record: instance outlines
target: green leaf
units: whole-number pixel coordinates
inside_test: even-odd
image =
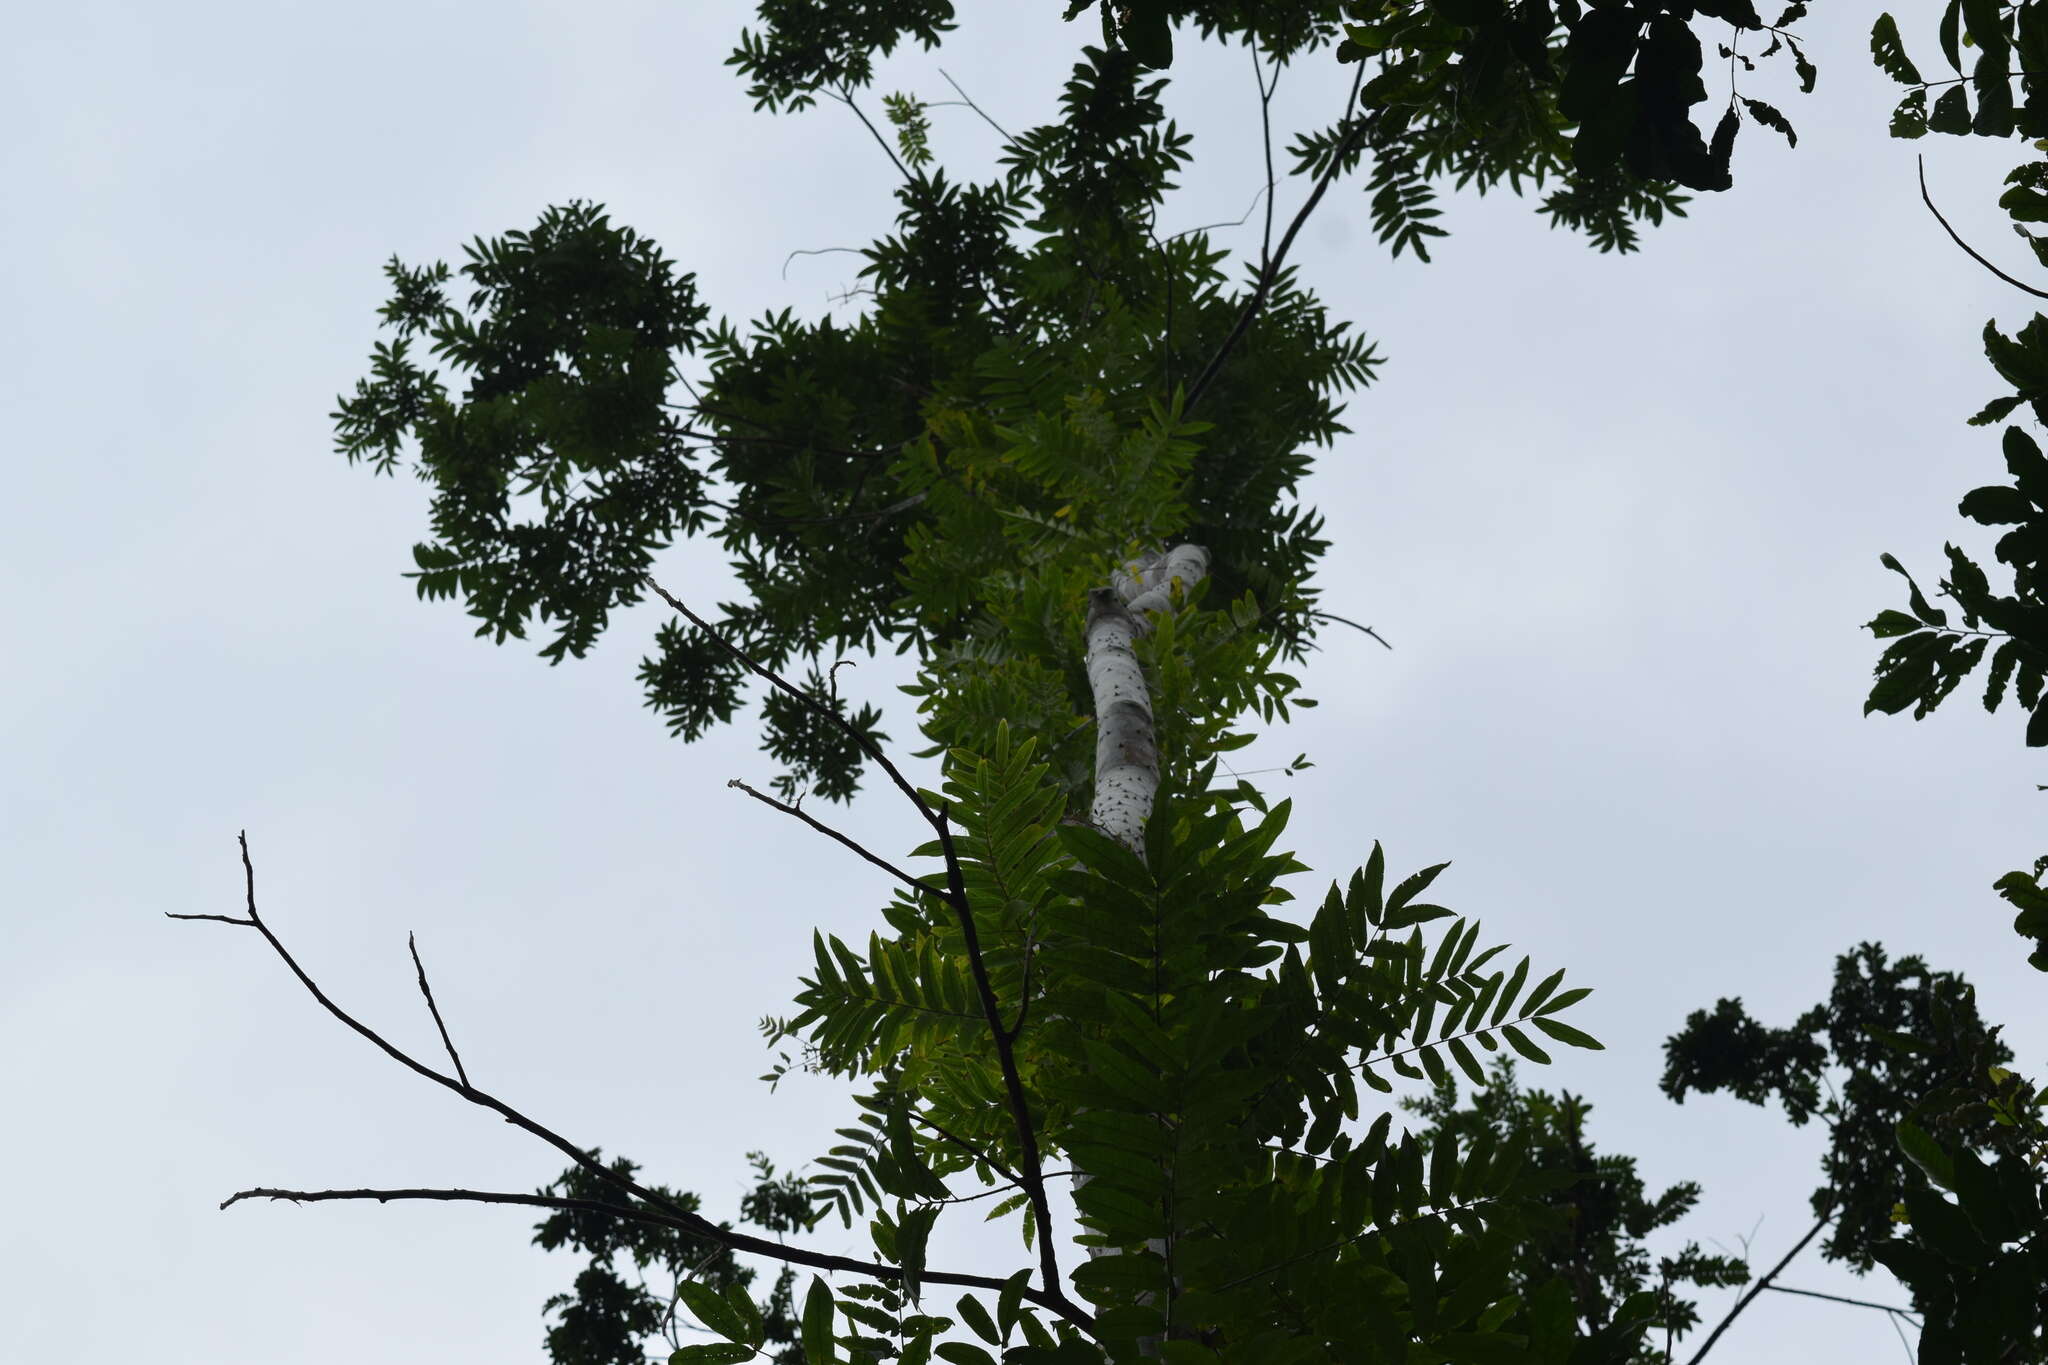
[[[1967,98],[1960,84],[1950,86],[1936,100],[1927,124],[1930,130],[1939,133],[1955,135],[1966,135],[1970,132],[1971,122]]]
[[[1877,66],[1899,83],[1906,85],[1922,85],[1922,77],[1906,54],[1896,22],[1891,13],[1881,14],[1873,26],[1871,36],[1871,50]]]
[[[757,1353],[753,1347],[729,1342],[716,1342],[685,1346],[673,1352],[669,1358],[670,1365],[734,1365],[754,1359]]]
[[[834,1336],[834,1300],[831,1290],[822,1277],[814,1275],[806,1295],[801,1319],[800,1340],[808,1365],[831,1365],[836,1359]]]
[[[1534,1014],[1547,1016],[1556,1014],[1594,993],[1591,987],[1578,987],[1558,993],[1539,1008],[1532,1011]]]
[[[744,1285],[734,1284],[725,1289],[726,1301],[742,1320],[744,1334],[740,1339],[751,1347],[758,1348],[762,1346],[766,1337],[765,1325],[759,1308]]]
[[[1986,1164],[1967,1146],[1958,1149],[1953,1158],[1954,1186],[1961,1207],[1980,1235],[1995,1247],[2022,1235],[2014,1211],[2000,1185],[1994,1169]]]
[[[1007,1278],[998,1296],[997,1317],[1002,1340],[1006,1342],[1017,1324],[1021,1310],[1022,1295],[1028,1284],[1032,1272],[1028,1269],[1017,1271]]]
[[[1888,609],[1881,612],[1866,626],[1876,638],[1884,639],[1910,634],[1923,628],[1922,623],[1915,618],[1903,612]]]
[[[1544,1012],[1541,1007],[1561,982],[1565,974],[1565,969],[1560,968],[1537,985],[1524,1002],[1522,1009],[1524,1014],[1534,1014]]]
[[[1936,1184],[1944,1188],[1954,1189],[1954,1163],[1929,1134],[1909,1120],[1901,1119],[1895,1124],[1895,1135],[1898,1146],[1911,1162]]]
[[[748,1324],[718,1290],[699,1281],[684,1281],[676,1286],[677,1297],[703,1325],[731,1342],[748,1342]]]
[[[941,1344],[935,1348],[936,1356],[952,1365],[998,1365],[995,1357],[982,1348],[970,1344],[953,1342]]]
[[[1530,1022],[1536,1027],[1558,1041],[1583,1049],[1594,1050],[1604,1050],[1604,1045],[1591,1036],[1556,1019],[1545,1017],[1535,1017]]]
[[[1551,1060],[1548,1054],[1535,1044],[1513,1024],[1503,1026],[1502,1032],[1513,1049],[1527,1060],[1541,1064],[1548,1064]]]
[[[963,1295],[957,1303],[957,1309],[966,1325],[982,1340],[992,1345],[1000,1345],[1003,1339],[987,1309],[973,1295]]]
[[[1501,992],[1489,1022],[1498,1027],[1509,1013],[1522,986],[1526,980],[1530,965],[1530,958],[1525,955],[1516,966]]]
[[[1789,146],[1797,148],[1797,134],[1785,116],[1773,106],[1763,101],[1747,97],[1741,97],[1742,103],[1760,124],[1780,133],[1787,138]]]

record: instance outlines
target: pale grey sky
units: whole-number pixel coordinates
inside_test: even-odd
[[[493,648],[398,576],[424,526],[422,490],[351,469],[331,450],[327,412],[364,369],[385,258],[438,259],[580,196],[656,237],[727,315],[828,308],[858,262],[790,250],[866,244],[890,221],[890,167],[843,110],[757,117],[722,61],[749,12],[744,4],[78,4],[22,11],[5,62],[4,401],[15,472],[1,527],[0,850],[10,871],[0,962],[0,1156],[17,1181],[0,1243],[0,1359],[42,1362],[540,1361],[541,1304],[577,1267],[528,1247],[530,1216],[464,1206],[213,1206],[246,1184],[538,1186],[561,1168],[553,1153],[396,1069],[322,1015],[248,932],[160,918],[239,905],[234,832],[249,830],[265,914],[333,993],[406,1045],[433,1050],[404,947],[414,929],[472,1076],[542,1120],[733,1211],[751,1147],[801,1165],[846,1109],[814,1081],[767,1093],[754,1020],[785,1008],[814,924],[863,935],[885,890],[861,867],[724,788],[773,771],[743,728],[685,748],[642,708],[632,671],[661,614],[631,612],[589,660],[549,670],[525,647]],[[1723,993],[1779,1023],[1825,994],[1834,955],[1866,937],[1968,973],[2028,1066],[2040,1066],[2048,1008],[1988,881],[2041,851],[2034,763],[2012,715],[1986,718],[1965,695],[1927,724],[1859,717],[1874,647],[1855,626],[1898,598],[1880,550],[1935,574],[1957,496],[2000,471],[1996,439],[1961,422],[2001,386],[1977,351],[1983,319],[2030,311],[1947,244],[1916,201],[1910,146],[1883,138],[1889,91],[1868,65],[1864,17],[1812,19],[1817,95],[1757,79],[1802,130],[1800,149],[1746,127],[1731,194],[1703,201],[1633,258],[1601,257],[1512,199],[1452,201],[1435,265],[1387,261],[1357,187],[1336,193],[1303,241],[1303,275],[1391,356],[1311,485],[1337,543],[1321,575],[1332,609],[1375,623],[1398,649],[1335,633],[1306,676],[1322,707],[1238,764],[1261,768],[1305,749],[1319,766],[1287,782],[1311,890],[1384,840],[1397,870],[1452,858],[1441,898],[1598,991],[1574,1017],[1610,1045],[1531,1078],[1590,1095],[1598,1145],[1640,1156],[1647,1179],[1706,1184],[1684,1236],[1753,1243],[1767,1265],[1803,1230],[1821,1134],[1717,1098],[1672,1107],[1655,1092],[1663,1037]],[[1043,117],[1083,32],[1047,6],[976,6],[944,54],[893,60],[879,87],[946,98],[940,64],[1013,129]],[[1170,99],[1199,156],[1166,227],[1235,218],[1260,183],[1249,59],[1187,44]],[[1879,1314],[1767,1295],[1716,1352],[1755,1365],[1904,1358]],[[2012,266],[2024,261],[1991,204],[2011,149],[1935,143],[1931,176],[1957,224]],[[1343,74],[1317,58],[1284,78],[1281,127],[1328,118]],[[935,147],[956,177],[984,171],[993,139],[965,110],[938,110]],[[844,822],[885,849],[918,834],[880,792]],[[660,567],[672,588],[711,601],[716,561],[684,547]],[[1786,1283],[1893,1299],[1883,1274],[1858,1283],[1810,1259]],[[953,1254],[1007,1266],[1013,1246],[941,1231]],[[891,665],[864,665],[860,685],[888,697]]]

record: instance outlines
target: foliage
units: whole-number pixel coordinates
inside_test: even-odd
[[[1482,1350],[1528,1349],[1536,1360],[1572,1347],[1570,1317],[1501,1298],[1498,1281],[1529,1196],[1523,1154],[1510,1145],[1395,1134],[1386,1110],[1360,1135],[1345,1130],[1371,1092],[1393,1089],[1387,1074],[1445,1077],[1451,1064],[1477,1073],[1474,1049],[1544,1055],[1530,1034],[1594,1045],[1556,1016],[1586,992],[1559,989],[1560,972],[1526,990],[1531,964],[1484,970],[1501,948],[1478,949],[1478,925],[1454,918],[1431,949],[1419,926],[1451,914],[1419,899],[1442,868],[1427,869],[1388,889],[1380,852],[1343,887],[1332,886],[1307,926],[1273,913],[1289,896],[1278,880],[1301,866],[1275,848],[1289,813],[1285,802],[1261,812],[1199,780],[1159,803],[1142,858],[1085,826],[1060,821],[1061,791],[1030,741],[998,725],[985,752],[954,752],[943,797],[959,826],[955,860],[1030,1107],[1036,1155],[1005,1104],[1005,1063],[975,998],[974,956],[952,906],[940,897],[900,892],[864,950],[822,934],[794,1017],[770,1024],[773,1039],[803,1041],[810,1068],[872,1082],[858,1127],[846,1129],[815,1183],[824,1206],[849,1224],[865,1212],[883,1256],[918,1277],[931,1226],[965,1180],[1000,1199],[986,1217],[1015,1219],[1027,1248],[1038,1234],[1026,1174],[1036,1159],[1063,1156],[1091,1176],[1075,1195],[1089,1258],[1073,1276],[1094,1326],[1015,1309],[1016,1327],[1050,1355],[1012,1347],[1005,1361],[1128,1359],[1143,1337],[1183,1344],[1168,1358],[1295,1360],[1382,1360],[1483,1358]],[[855,1331],[841,1345],[879,1358],[939,1337],[951,1320],[888,1328],[841,1303],[855,1323],[896,1333],[900,1347]],[[1633,1304],[1614,1335],[1638,1330],[1643,1305]],[[963,1303],[961,1322],[998,1320]]]
[[[760,1322],[763,1343],[778,1348],[770,1357],[776,1365],[802,1365],[793,1305],[794,1272],[785,1266],[765,1301],[756,1305],[748,1292],[756,1274],[723,1246],[683,1231],[586,1210],[561,1210],[539,1224],[534,1241],[547,1251],[566,1247],[590,1258],[568,1293],[550,1297],[544,1310],[560,1317],[545,1335],[548,1359],[558,1365],[641,1365],[643,1340],[673,1334],[674,1304],[682,1289],[665,1301],[645,1288],[644,1273],[655,1265],[678,1286],[690,1285],[689,1302],[696,1307],[705,1291],[734,1305],[733,1311]],[[757,1184],[742,1202],[742,1219],[773,1233],[794,1232],[808,1224],[809,1202],[803,1183],[790,1176],[779,1177],[763,1154],[750,1154]],[[629,1208],[612,1185],[574,1167],[539,1193]],[[693,1210],[699,1205],[696,1196],[656,1187],[661,1194]],[[624,1255],[642,1281],[630,1284],[618,1274],[618,1258]],[[630,1178],[638,1168],[634,1162],[618,1157],[609,1169]]]
[[[1455,12],[1433,0],[1411,13],[1340,13],[1338,6],[1132,5],[1105,12],[1106,47],[1082,49],[1055,122],[1007,138],[999,177],[959,184],[934,163],[921,101],[885,98],[902,182],[895,231],[864,248],[863,308],[850,319],[713,321],[690,276],[591,204],[550,209],[535,229],[471,245],[457,302],[447,266],[388,265],[390,340],[335,415],[342,451],[388,474],[408,450],[433,493],[433,539],[414,549],[421,596],[457,597],[498,642],[551,623],[550,662],[587,653],[675,536],[714,537],[740,585],[715,622],[664,626],[640,673],[650,704],[686,739],[736,716],[752,673],[775,676],[761,718],[783,797],[848,798],[883,756],[880,710],[845,704],[833,683],[843,656],[893,647],[924,665],[909,692],[945,790],[905,794],[934,834],[865,945],[822,935],[792,1016],[766,1026],[786,1051],[772,1079],[816,1070],[861,1081],[859,1111],[804,1185],[809,1208],[773,1204],[778,1231],[866,1218],[872,1284],[779,1283],[764,1305],[675,1230],[601,1232],[567,1210],[540,1231],[593,1257],[562,1311],[560,1359],[605,1359],[667,1311],[610,1270],[618,1252],[677,1276],[679,1303],[719,1340],[678,1347],[675,1360],[1052,1361],[1626,1362],[1650,1326],[1678,1321],[1670,1283],[1705,1283],[1726,1268],[1687,1261],[1651,1290],[1625,1256],[1603,1267],[1597,1318],[1567,1272],[1525,1254],[1572,1169],[1542,1168],[1506,1133],[1397,1132],[1372,1097],[1458,1071],[1482,1083],[1481,1053],[1548,1061],[1545,1045],[1599,1046],[1559,1016],[1587,993],[1479,946],[1479,927],[1420,899],[1442,864],[1388,886],[1380,851],[1304,918],[1288,914],[1287,805],[1217,778],[1218,758],[1306,704],[1290,668],[1313,645],[1321,519],[1297,497],[1313,449],[1343,433],[1341,397],[1371,379],[1380,355],[1298,284],[1269,235],[1241,289],[1204,232],[1159,238],[1156,212],[1192,155],[1161,104],[1173,22],[1257,42],[1275,64],[1328,45],[1359,66],[1360,101],[1294,145],[1308,205],[1371,156],[1375,218],[1397,254],[1437,235],[1425,182],[1559,184],[1543,211],[1615,250],[1684,201],[1672,182],[1725,184],[1731,121],[1707,150],[1686,112],[1704,96],[1690,7]],[[1093,777],[1082,607],[1118,564],[1177,540],[1209,551],[1211,576],[1153,621],[1137,648],[1157,716],[1163,785],[1141,852],[1114,843],[1082,819]],[[733,59],[767,108],[857,98],[878,55],[949,29],[950,5],[769,0]],[[985,1193],[1039,1262],[1002,1278],[927,1264],[936,1220]],[[1083,1263],[1067,1286],[1044,1189],[1052,1160],[1074,1166]],[[972,1290],[943,1318],[928,1297],[940,1285]],[[1662,1201],[1621,1215],[1630,1227],[1674,1210]],[[1710,16],[1760,29],[1748,8]]]
[[[1680,1103],[1690,1093],[1726,1092],[1758,1106],[1775,1097],[1796,1126],[1818,1115],[1828,1129],[1829,1145],[1822,1162],[1823,1182],[1811,1196],[1814,1212],[1835,1219],[1822,1253],[1861,1274],[1870,1269],[1893,1230],[1893,1210],[1916,1182],[1911,1164],[1892,1139],[1900,1122],[1915,1122],[1971,1142],[1982,1137],[1987,1122],[1954,1106],[1988,1067],[2004,1064],[2012,1055],[1979,1016],[1971,986],[1956,973],[1932,971],[1918,956],[1889,961],[1880,945],[1865,943],[1838,958],[1830,997],[1784,1028],[1766,1028],[1752,1019],[1736,999],[1721,999],[1713,1011],[1694,1011],[1682,1032],[1667,1042],[1663,1090]],[[1843,1077],[1837,1089],[1829,1070]]]
[[[1631,1358],[1633,1365],[1656,1365],[1669,1359],[1669,1342],[1688,1333],[1700,1321],[1695,1303],[1677,1293],[1683,1286],[1716,1287],[1746,1283],[1749,1269],[1741,1259],[1707,1253],[1690,1241],[1675,1254],[1652,1258],[1645,1239],[1685,1217],[1702,1193],[1695,1182],[1679,1182],[1651,1199],[1631,1156],[1596,1154],[1584,1131],[1592,1106],[1578,1096],[1521,1089],[1513,1060],[1499,1056],[1488,1069],[1484,1085],[1475,1085],[1470,1104],[1460,1108],[1456,1084],[1447,1077],[1429,1097],[1403,1103],[1432,1122],[1426,1137],[1446,1132],[1465,1145],[1484,1139],[1503,1149],[1523,1151],[1535,1172],[1558,1177],[1561,1184],[1541,1197],[1544,1216],[1531,1216],[1529,1231],[1514,1253],[1515,1282],[1524,1294],[1555,1279],[1567,1286],[1582,1329],[1592,1334],[1608,1326],[1631,1297],[1648,1290],[1655,1306],[1646,1324],[1650,1334],[1665,1334],[1662,1346],[1646,1335]]]
[[[2048,1210],[2041,1163],[2048,1154],[2048,1124],[2042,1117],[2043,1096],[2037,1086],[2003,1067],[1990,1065],[1968,1075],[1968,1083],[1929,1108],[1925,1121],[1944,1136],[1937,1138],[1917,1121],[1901,1120],[1896,1129],[1897,1144],[1917,1173],[1897,1212],[1909,1234],[1874,1247],[1873,1255],[1904,1282],[1928,1312],[1918,1355],[1922,1365],[1958,1365],[1958,1361],[2039,1362],[2048,1359]]]
[[[1635,0],[1587,6],[1576,0],[1402,0],[1396,3],[1247,3],[1243,0],[1071,0],[1066,19],[1096,11],[1105,50],[1125,50],[1151,70],[1171,66],[1176,25],[1207,39],[1242,40],[1283,62],[1330,47],[1339,61],[1361,64],[1360,121],[1303,137],[1297,156],[1372,154],[1372,209],[1382,240],[1428,259],[1426,238],[1442,235],[1432,182],[1448,179],[1459,187],[1558,183],[1540,206],[1553,224],[1585,231],[1603,251],[1638,246],[1637,223],[1683,213],[1680,187],[1717,191],[1730,185],[1730,156],[1743,111],[1797,143],[1790,124],[1774,105],[1735,90],[1735,70],[1788,51],[1801,89],[1810,92],[1817,74],[1791,30],[1807,9],[1793,2],[1768,24],[1749,0]],[[872,80],[872,56],[911,39],[930,47],[953,23],[953,6],[917,0],[847,6],[830,0],[764,5],[764,31],[746,34],[733,62],[750,80],[756,106],[802,108],[823,92],[841,98]],[[1690,110],[1709,99],[1702,75],[1705,53],[1693,20],[1729,26],[1717,54],[1728,61],[1730,91],[1710,142],[1693,123]],[[1739,44],[1765,35],[1769,43],[1744,55]]]
[[[2048,541],[2048,467],[2034,438],[2016,425],[2005,428],[2004,451],[2010,483],[1981,486],[1965,496],[1957,509],[1968,521],[2005,528],[1994,551],[2011,588],[1997,587],[1979,561],[1953,543],[1944,547],[1948,565],[1937,595],[1951,598],[1962,620],[1951,626],[1946,610],[1932,605],[1898,560],[1887,553],[1882,562],[1907,580],[1909,610],[1881,611],[1866,627],[1886,641],[1864,712],[1929,714],[1990,656],[1982,703],[1994,712],[2010,698],[2027,714],[2026,744],[2048,746],[2048,702],[2042,698],[2044,670],[2048,670],[2048,607],[2039,570]],[[2009,7],[1990,0],[1949,0],[1939,24],[1939,48],[1956,77],[1927,80],[1908,52],[1895,18],[1882,14],[1872,29],[1872,52],[1877,65],[1908,90],[1891,121],[1894,137],[1919,138],[1929,133],[2004,138],[2048,139],[2048,6],[2029,0]],[[2002,421],[2024,405],[2038,421],[2048,421],[2048,317],[2038,314],[2009,336],[1989,321],[1983,331],[1987,357],[2014,392],[1993,399],[1969,420],[1973,426]],[[2048,240],[2030,227],[2048,220],[2048,162],[2035,157],[2012,170],[2000,203],[2040,263],[2048,266]],[[2018,909],[2014,929],[2034,942],[2031,965],[2048,972],[2048,895],[2038,883],[2048,858],[1997,879],[1996,890]],[[2019,285],[1959,239],[1958,244],[2001,277]],[[1966,74],[1965,52],[1977,54]]]

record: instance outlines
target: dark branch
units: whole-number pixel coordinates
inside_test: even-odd
[[[1848,1305],[1866,1307],[1913,1319],[1917,1314],[1912,1310],[1886,1304],[1826,1293],[1772,1284],[1765,1287],[1771,1291],[1831,1301]]]
[[[1370,626],[1366,626],[1334,613],[1318,610],[1309,613],[1312,617],[1347,625],[1364,633],[1376,640],[1391,651],[1393,647]]]
[[[1061,1294],[1061,1284],[1039,1146],[1014,1051],[1015,1034],[1005,1027],[983,956],[945,806],[940,807],[937,826],[947,871],[951,902],[961,926],[972,977],[995,1049],[1018,1139],[1022,1163],[1021,1182],[1029,1196],[1038,1227],[1041,1269],[1046,1293]]]
[[[909,1114],[910,1120],[929,1129],[943,1139],[955,1145],[979,1162],[988,1166],[1014,1185],[1021,1186],[1022,1178],[999,1160],[974,1143],[951,1132],[928,1117],[913,1110]]]
[[[939,73],[960,96],[962,102],[987,123],[1008,142],[1015,142],[1013,136],[982,109],[942,67]]]
[[[1971,247],[1956,231],[1935,205],[1927,186],[1924,167],[1924,156],[1918,158],[1921,195],[1927,207],[1958,247],[1988,271],[2003,281],[2035,297],[2048,298],[2048,292],[2026,284],[2006,273]]]
[[[649,577],[645,581],[653,591],[744,667],[850,737],[867,757],[876,763],[935,830],[943,830],[943,820],[874,741],[855,727],[834,709],[826,706],[753,658],[728,640],[707,621]]]
[[[895,150],[879,131],[854,99],[849,88],[843,88],[838,92],[828,92],[832,98],[839,100],[853,112],[896,167],[906,182],[915,183],[915,178],[900,159]]]
[[[248,1198],[296,1202],[358,1201],[433,1201],[517,1205],[593,1213],[670,1227],[719,1242],[735,1250],[754,1251],[784,1262],[828,1270],[838,1270],[883,1280],[901,1280],[903,1271],[895,1267],[816,1253],[731,1232],[694,1217],[687,1221],[651,1209],[592,1200],[448,1188],[300,1190],[257,1188],[238,1192],[220,1205],[221,1209]],[[993,1277],[927,1269],[920,1277],[925,1282],[1001,1291],[1008,1281]],[[1043,1295],[1027,1287],[1024,1297],[1043,1303]],[[759,1248],[741,1243],[760,1243]]]
[[[1263,308],[1299,232],[1344,166],[1353,148],[1367,127],[1365,119],[1354,118],[1351,127],[1333,151],[1330,162],[1318,179],[1308,198],[1291,222],[1277,249],[1264,264],[1255,289],[1230,332],[1189,391],[1185,410],[1192,411]],[[1348,114],[1355,99],[1364,68],[1362,63],[1345,106]]]
[[[408,947],[416,967],[418,984],[459,1078],[465,1087],[469,1084],[463,1065],[443,1021],[431,991],[416,945],[415,936],[409,931],[408,938]]]
[[[423,1064],[342,1009],[310,977],[257,912],[253,886],[253,869],[245,833],[239,836],[249,914],[245,921],[223,916],[172,916],[212,919],[254,928],[325,1011],[405,1068],[452,1091],[470,1103],[493,1112],[569,1157],[575,1165],[645,1205],[622,1208],[600,1203],[595,1207],[622,1216],[661,1215],[670,1225],[737,1252],[755,1254],[779,1262],[891,1281],[902,1279],[901,1268],[817,1252],[724,1228],[599,1162],[584,1149],[489,1094]],[[1054,1286],[1051,1290],[1026,1288],[1024,1297],[1094,1335],[1095,1318]],[[461,1193],[384,1191],[326,1192],[246,1191],[235,1197],[318,1198],[461,1198]],[[995,1278],[926,1271],[925,1281],[1000,1290],[1006,1282]],[[502,1199],[487,1196],[482,1202],[532,1203],[535,1197],[515,1195]]]
[[[741,790],[758,801],[795,818],[846,847],[865,860],[917,891],[940,896],[945,895],[944,889],[927,884],[872,852],[848,836],[815,819],[796,805],[785,803],[754,788],[740,779],[730,779],[727,786]]]
[[[852,254],[865,254],[864,249],[841,247],[829,247],[816,249],[798,249],[790,252],[782,266],[781,278],[787,280],[787,265],[798,256],[841,253]]]
[[[1687,1364],[1696,1365],[1704,1358],[1732,1323],[1761,1292],[1772,1286],[1772,1282],[1809,1243],[1828,1225],[1833,1215],[1833,1204],[1831,1199],[1828,1205],[1814,1225],[1771,1270],[1757,1281],[1720,1322]]]

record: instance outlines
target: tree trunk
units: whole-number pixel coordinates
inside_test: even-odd
[[[1174,586],[1179,583],[1184,594],[1207,576],[1208,554],[1200,547],[1183,544],[1117,570],[1109,587],[1094,590],[1090,595],[1086,663],[1098,731],[1092,821],[1100,829],[1143,856],[1144,829],[1152,808],[1160,778],[1149,689],[1134,649],[1136,639],[1150,631],[1152,614],[1172,608]]]

